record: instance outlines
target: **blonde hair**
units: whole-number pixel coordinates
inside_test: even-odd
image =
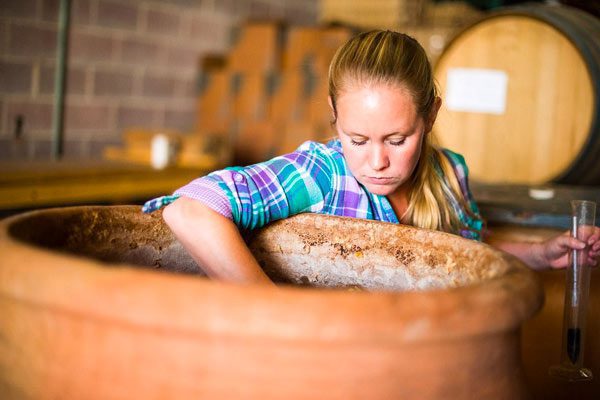
[[[382,84],[406,87],[413,97],[418,113],[426,122],[430,119],[437,97],[437,91],[434,81],[431,66],[424,50],[416,40],[409,36],[398,32],[376,30],[356,35],[336,51],[329,68],[329,94],[335,118],[337,118],[336,100],[342,91],[355,84],[362,85]],[[457,233],[463,227],[457,211],[453,208],[447,197],[454,197],[467,213],[472,213],[465,200],[451,163],[434,144],[430,132],[425,135],[420,158],[413,174],[408,201],[408,209],[405,217],[410,224],[419,227]],[[436,164],[442,170],[443,177],[436,170]]]

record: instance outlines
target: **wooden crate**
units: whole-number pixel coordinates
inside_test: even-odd
[[[239,32],[239,36],[228,56],[228,67],[230,71],[235,72],[268,73],[279,69],[281,65],[281,61],[283,26],[276,22],[248,22],[242,26]]]

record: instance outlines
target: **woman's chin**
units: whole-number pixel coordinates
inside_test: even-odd
[[[394,192],[395,188],[396,190],[396,185],[379,185],[367,184],[365,186],[370,193],[377,195],[383,196],[387,196]]]

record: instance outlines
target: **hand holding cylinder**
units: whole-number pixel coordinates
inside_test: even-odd
[[[550,374],[562,378],[572,381],[592,379],[593,375],[590,369],[583,367],[583,354],[585,334],[585,319],[588,305],[591,259],[589,254],[591,246],[589,242],[597,229],[595,225],[595,212],[596,206],[595,202],[575,200],[571,202],[572,208],[572,226],[571,235],[586,244],[585,248],[572,250],[566,279],[561,360],[561,364],[550,369]]]

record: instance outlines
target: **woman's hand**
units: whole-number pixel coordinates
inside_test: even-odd
[[[596,227],[590,227],[584,234],[585,241],[579,240],[570,236],[570,232],[566,232],[562,235],[551,238],[539,244],[538,251],[537,263],[539,268],[546,266],[553,268],[564,268],[568,266],[569,262],[569,253],[571,249],[576,250],[583,250],[583,256],[587,258],[587,264],[593,266],[597,265],[598,256],[600,255],[600,228]]]
[[[570,236],[570,232],[550,238],[542,242],[537,243],[510,241],[506,241],[496,238],[492,235],[486,241],[493,246],[509,253],[517,257],[527,264],[533,269],[539,270],[551,268],[556,269],[568,267],[569,261],[569,254],[572,249],[577,250],[583,250],[583,256],[586,258],[588,265],[596,266],[600,253],[600,228],[596,227],[584,226],[580,232],[585,239],[584,241],[579,240]]]

